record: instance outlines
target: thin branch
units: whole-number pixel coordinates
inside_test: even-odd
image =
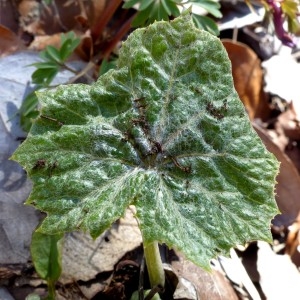
[[[107,7],[103,12],[102,16],[103,16],[99,21],[91,30],[91,34],[94,41],[97,40],[100,35],[103,31],[106,26],[111,19],[113,15],[118,8],[122,2],[122,0],[111,0],[107,6]]]
[[[107,59],[115,47],[118,42],[122,40],[122,39],[125,35],[130,29],[131,27],[131,23],[136,14],[135,14],[129,18],[122,26],[111,41],[110,41],[105,50],[103,54],[103,57]]]

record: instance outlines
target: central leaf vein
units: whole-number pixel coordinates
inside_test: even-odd
[[[158,140],[161,141],[164,139],[164,134],[166,127],[166,121],[169,117],[173,116],[169,116],[168,109],[171,99],[171,93],[175,79],[174,81],[179,54],[179,49],[178,49],[176,50],[175,50],[173,67],[172,68],[169,78],[168,91],[167,89],[165,100],[161,109],[159,118],[160,122],[157,132]]]

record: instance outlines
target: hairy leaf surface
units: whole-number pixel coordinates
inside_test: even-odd
[[[131,204],[136,206],[137,216],[145,244],[157,240],[181,251],[191,260],[204,268],[209,268],[209,260],[218,254],[227,252],[231,246],[253,240],[271,240],[269,229],[271,219],[278,213],[273,190],[279,163],[265,148],[253,129],[233,85],[230,62],[226,52],[219,40],[208,33],[195,28],[189,14],[185,14],[171,22],[158,22],[146,28],[135,30],[123,45],[120,53],[117,70],[110,70],[91,86],[81,85],[69,85],[39,94],[39,99],[42,104],[41,114],[32,129],[27,139],[12,157],[25,167],[35,186],[27,202],[48,214],[39,230],[48,234],[79,229],[89,231],[93,237],[97,237],[116,220],[123,215],[125,209]]]

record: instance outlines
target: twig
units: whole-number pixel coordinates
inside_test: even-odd
[[[116,45],[123,37],[129,30],[131,27],[131,23],[133,19],[136,15],[136,13],[128,19],[122,26],[111,41],[109,43],[106,48],[104,54],[103,52],[103,57],[107,59],[112,51]]]
[[[87,15],[86,11],[85,6],[82,1],[83,0],[77,0],[78,3],[80,8],[81,14],[83,17],[87,19]]]
[[[145,298],[144,300],[151,300],[154,296],[156,294],[163,291],[163,288],[161,286],[157,285],[153,287],[149,293]]]
[[[145,259],[143,254],[143,257],[140,268],[139,281],[138,290],[138,294],[139,300],[144,300],[144,288],[143,290],[144,282],[144,275],[145,263]]]
[[[111,19],[111,18],[119,6],[122,2],[122,0],[110,0],[108,6],[107,4],[107,8],[103,11],[103,16],[96,25],[92,28],[91,33],[93,40],[96,41],[101,33],[103,32],[103,30]]]
[[[68,83],[74,83],[76,80],[84,75],[85,75],[89,78],[91,77],[87,75],[87,72],[93,68],[94,68],[95,65],[93,61],[90,61],[79,73],[68,81]]]
[[[55,13],[55,17],[58,23],[65,32],[69,31],[68,30],[66,26],[61,22],[59,11],[58,12],[57,6],[55,0],[53,0],[53,6]]]

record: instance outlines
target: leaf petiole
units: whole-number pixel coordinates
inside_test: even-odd
[[[155,286],[159,286],[163,288],[165,284],[165,276],[163,268],[159,250],[158,243],[159,242],[155,241],[148,244],[143,243],[144,251],[145,258],[149,276],[150,284],[152,288]]]

